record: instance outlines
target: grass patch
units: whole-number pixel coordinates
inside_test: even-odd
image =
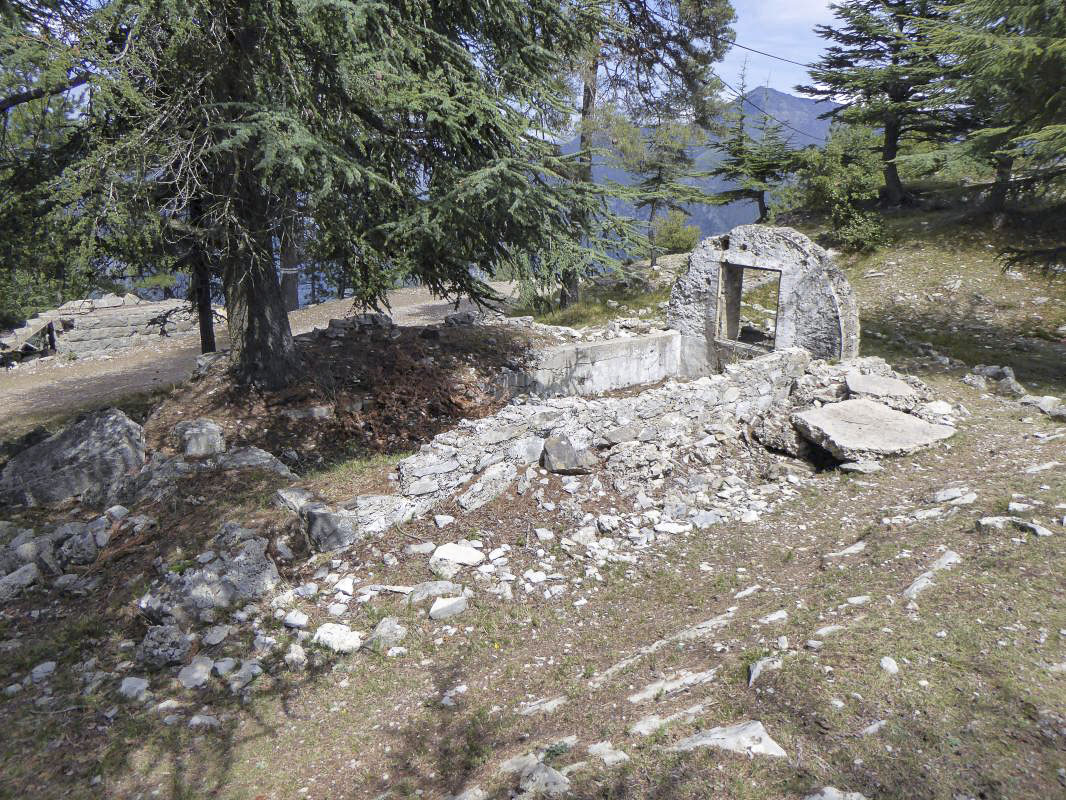
[[[368,453],[362,452],[306,474],[306,485],[324,498],[337,500],[350,498],[355,491],[366,491],[369,487],[369,483],[380,484],[383,475],[400,461],[409,456],[410,452],[386,453]]]
[[[647,317],[661,317],[659,305],[669,299],[669,287],[664,287],[649,291],[617,286],[609,289],[586,287],[579,302],[564,309],[545,309],[532,304],[524,304],[510,310],[510,316],[533,316],[537,322],[552,325],[579,328],[603,325],[615,318],[635,315],[639,309],[648,309]]]

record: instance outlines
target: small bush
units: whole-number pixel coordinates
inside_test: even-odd
[[[670,210],[666,215],[656,219],[652,227],[652,240],[657,251],[661,254],[667,254],[688,253],[695,249],[700,239],[700,229],[694,225],[686,225],[689,216],[680,210]]]
[[[872,129],[859,126],[834,125],[824,149],[810,148],[800,153],[796,184],[787,191],[787,206],[825,215],[831,223],[829,237],[833,243],[847,250],[859,251],[873,249],[884,242],[884,232],[880,217],[873,210],[882,181],[881,166],[877,150],[878,135]]]

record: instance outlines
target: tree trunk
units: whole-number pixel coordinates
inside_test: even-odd
[[[273,236],[267,202],[249,169],[240,171],[242,183],[238,205],[243,230],[230,237],[223,273],[223,282],[226,298],[231,355],[239,379],[268,389],[281,388],[297,378],[299,362],[279,284],[273,254]]]
[[[899,206],[904,202],[906,195],[901,182],[895,160],[898,154],[900,137],[901,133],[899,120],[893,114],[885,120],[882,154],[883,172],[885,183],[883,199],[884,205],[890,207]]]
[[[593,179],[593,169],[592,156],[589,152],[592,144],[591,120],[595,109],[598,88],[597,79],[599,64],[598,44],[597,51],[589,66],[589,71],[584,80],[580,123],[581,127],[579,145],[581,151],[589,154],[582,161],[578,177],[582,182],[591,183]],[[576,268],[571,268],[564,271],[561,277],[560,305],[563,309],[580,301],[580,274]]]
[[[192,239],[187,256],[191,277],[190,289],[194,299],[197,312],[201,347],[201,353],[216,352],[216,342],[214,333],[211,288],[211,269],[203,242],[198,237]],[[203,220],[202,202],[198,199],[192,199],[189,206],[189,217],[192,227],[199,228]]]
[[[766,201],[766,193],[762,191],[756,191],[755,198],[758,206],[759,214],[757,221],[758,225],[764,223],[768,220],[769,215],[768,208]]]
[[[299,308],[300,249],[298,239],[298,221],[294,214],[287,215],[282,225],[280,241],[281,287],[285,307],[287,311],[293,311]]]
[[[995,181],[989,192],[984,204],[984,210],[988,213],[998,213],[1003,211],[1009,190],[1014,160],[1013,156],[1005,155],[994,155],[992,160],[996,170]]]
[[[657,257],[658,253],[654,239],[654,222],[657,209],[657,204],[653,202],[649,208],[648,236],[650,248],[650,267],[653,268],[657,265]]]
[[[193,284],[198,318],[201,347],[201,353],[208,353],[217,351],[213,323],[213,312],[211,300],[210,269],[201,251],[196,258],[194,266]],[[194,249],[202,251],[198,245]]]

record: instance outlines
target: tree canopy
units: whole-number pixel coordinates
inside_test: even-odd
[[[96,268],[104,252],[128,246],[131,229],[159,256],[205,262],[223,279],[233,351],[242,376],[261,383],[283,383],[295,375],[295,355],[277,279],[277,248],[294,196],[312,234],[316,257],[342,265],[360,302],[379,304],[399,276],[413,276],[441,294],[462,293],[483,301],[492,294],[479,277],[526,253],[565,243],[581,248],[589,219],[603,210],[602,190],[571,179],[574,158],[561,156],[546,134],[546,120],[566,105],[560,74],[570,53],[587,51],[600,25],[594,7],[553,0],[342,0],[296,3],[286,0],[154,0],[145,4],[85,3],[56,14],[34,4],[16,5],[5,16],[4,49],[18,54],[19,76],[5,66],[5,109],[40,102],[64,88],[73,107],[66,115],[79,149],[47,183],[57,201],[51,214],[76,223],[83,263]],[[52,50],[68,51],[77,42],[78,58],[50,64]],[[34,165],[48,154],[32,147],[21,159]],[[49,38],[58,27],[69,42],[58,48]]]
[[[889,206],[900,205],[907,196],[899,176],[897,161],[901,142],[910,137],[926,137],[946,134],[954,128],[954,122],[944,103],[939,84],[946,71],[943,58],[930,46],[923,22],[943,19],[944,11],[933,0],[848,0],[829,5],[838,23],[816,26],[816,32],[830,43],[821,58],[810,71],[813,84],[796,87],[798,91],[813,97],[838,101],[842,105],[830,113],[848,122],[877,127],[882,131],[882,160],[885,184],[884,201]]]

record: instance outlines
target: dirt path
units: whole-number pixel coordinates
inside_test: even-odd
[[[0,437],[17,435],[33,427],[85,410],[174,386],[190,377],[200,353],[198,339],[193,336],[173,340],[154,347],[138,348],[114,357],[67,361],[55,358],[0,373]],[[454,304],[436,298],[425,288],[409,288],[390,292],[391,314],[399,325],[419,325],[439,322],[455,309]],[[327,325],[330,319],[345,316],[353,311],[350,300],[333,300],[304,308],[289,314],[293,333],[302,333]],[[511,284],[497,283],[492,287],[506,295],[511,291]],[[219,329],[219,347],[228,346],[224,331]],[[469,302],[463,301],[459,310],[473,307]]]

